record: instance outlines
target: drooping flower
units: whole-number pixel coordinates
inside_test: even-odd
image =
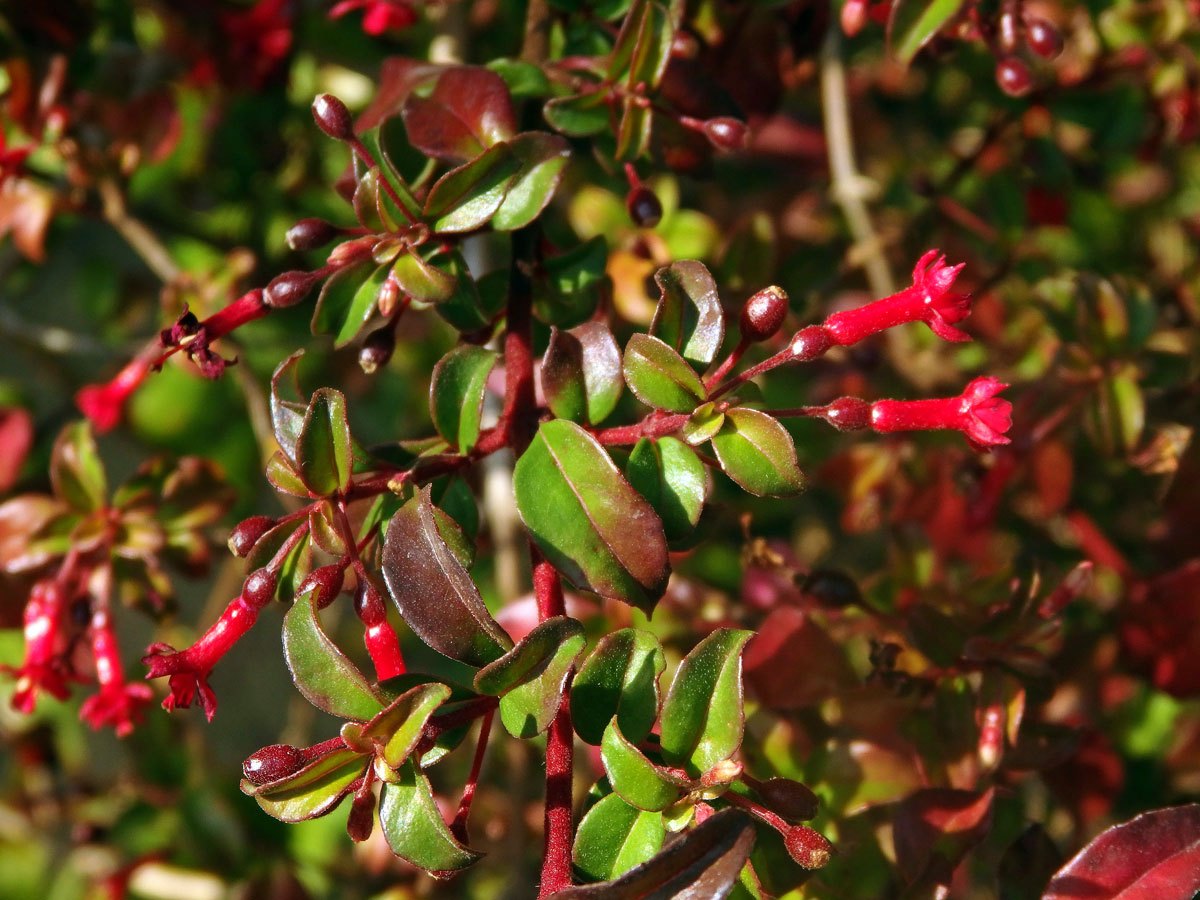
[[[126,405],[133,392],[140,386],[150,372],[150,363],[139,356],[130,362],[108,383],[84,386],[76,395],[76,405],[95,427],[97,432],[104,433],[115,427],[122,419]]]
[[[379,36],[390,30],[398,30],[413,24],[417,19],[417,15],[412,6],[402,0],[342,0],[332,7],[328,14],[329,19],[338,18],[350,12],[362,9],[364,13],[362,24],[364,32],[373,36]]]
[[[11,701],[14,708],[26,714],[34,712],[39,692],[44,691],[62,701],[69,696],[68,681],[78,679],[65,656],[67,643],[64,627],[66,597],[61,585],[53,580],[43,580],[35,584],[25,608],[23,627],[26,647],[24,661],[20,667],[11,671],[18,681]]]
[[[80,717],[95,729],[111,725],[119,738],[128,735],[142,718],[144,707],[151,701],[152,693],[148,685],[126,682],[115,634],[107,611],[99,610],[92,617],[92,645],[99,692],[86,699],[80,710]]]

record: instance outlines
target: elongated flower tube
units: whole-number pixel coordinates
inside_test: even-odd
[[[880,433],[916,430],[951,429],[961,431],[975,447],[982,449],[1011,442],[1005,434],[1011,426],[1011,402],[995,396],[1008,386],[993,377],[974,378],[959,397],[909,401],[883,400],[870,403],[861,399],[844,397],[824,406],[775,411],[776,416],[797,415],[820,417],[841,430],[870,429]]]
[[[109,431],[121,422],[128,399],[150,373],[151,363],[143,357],[136,357],[122,368],[115,377],[105,384],[84,386],[76,395],[76,406],[91,421],[97,432],[102,433]]]
[[[24,635],[26,647],[23,664],[13,672],[18,682],[11,701],[14,708],[24,713],[30,713],[35,709],[38,692],[43,691],[63,701],[69,694],[67,683],[72,676],[69,664],[64,655],[66,640],[63,633],[66,599],[61,585],[51,579],[35,583],[24,611]]]
[[[859,308],[834,314],[823,325],[833,344],[846,346],[855,343],[874,333],[905,323],[923,321],[941,338],[952,341],[968,341],[970,336],[953,326],[967,317],[970,311],[970,295],[950,292],[950,288],[964,265],[947,266],[938,250],[930,250],[920,257],[913,269],[913,285],[893,295],[873,302]]]
[[[118,737],[126,737],[142,718],[143,708],[151,701],[152,693],[148,685],[127,683],[119,655],[119,649],[108,610],[97,610],[93,615],[91,624],[93,652],[99,692],[85,700],[80,710],[80,717],[96,729],[105,726],[113,726]]]
[[[170,692],[161,705],[167,710],[189,707],[197,698],[208,720],[212,720],[216,710],[216,697],[207,680],[214,666],[253,625],[260,611],[274,595],[277,576],[261,568],[250,575],[243,586],[242,593],[229,604],[215,623],[191,646],[179,652],[165,643],[156,643],[149,646],[142,662],[149,667],[146,679],[167,676]]]

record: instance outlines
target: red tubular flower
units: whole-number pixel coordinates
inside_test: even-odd
[[[840,398],[825,406],[779,411],[775,415],[800,415],[820,417],[841,430],[868,428],[880,433],[914,430],[950,429],[962,431],[974,447],[981,449],[1010,443],[1005,434],[1011,426],[1011,402],[994,396],[1009,386],[990,376],[973,379],[959,397],[911,401],[883,400],[871,403],[855,398]]]
[[[969,295],[950,292],[951,286],[964,265],[947,266],[937,250],[930,250],[919,259],[913,271],[913,285],[898,293],[853,310],[838,313],[828,318],[823,327],[833,343],[844,346],[853,344],[872,334],[900,324],[923,320],[940,338],[953,341],[968,341],[970,336],[953,326],[968,316],[970,311]]]
[[[105,384],[84,386],[76,395],[76,405],[93,424],[97,432],[104,433],[115,427],[122,419],[125,407],[131,395],[144,381],[150,370],[150,362],[139,357],[127,364],[115,377]]]
[[[150,702],[152,693],[148,685],[126,683],[118,647],[108,611],[97,611],[92,618],[92,645],[99,691],[84,702],[80,711],[80,717],[95,729],[108,725],[113,726],[118,737],[123,737],[132,732],[135,724],[141,720],[144,706]]]
[[[398,30],[413,24],[417,19],[416,12],[410,5],[399,0],[341,0],[330,9],[328,17],[332,19],[340,17],[352,11],[360,9],[364,10],[363,31],[373,36],[379,36],[390,30]]]
[[[24,611],[24,635],[26,646],[25,657],[21,667],[12,672],[18,681],[11,701],[14,708],[26,714],[34,711],[39,691],[45,691],[60,700],[66,699],[69,694],[67,683],[74,676],[65,654],[67,640],[63,630],[65,615],[66,600],[62,587],[52,579],[35,583]]]
[[[156,643],[149,646],[142,662],[149,667],[147,679],[168,676],[170,693],[162,703],[163,709],[187,708],[197,698],[209,721],[213,718],[217,706],[215,695],[207,681],[213,667],[251,627],[256,620],[261,607],[248,602],[243,594],[230,603],[216,622],[191,646],[179,652],[165,643]]]

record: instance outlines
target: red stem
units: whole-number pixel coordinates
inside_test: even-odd
[[[720,383],[721,379],[739,362],[751,342],[743,336],[730,354],[704,382],[706,388],[710,389]]]
[[[547,734],[546,766],[546,796],[544,820],[545,847],[539,898],[544,898],[571,885],[573,733],[569,704],[564,701],[569,687],[569,682],[564,692],[564,700]]]
[[[495,709],[491,708],[483,716],[481,727],[470,772],[461,797],[459,809],[450,827],[452,833],[464,844],[469,844],[467,826],[468,820],[491,730]]]
[[[684,413],[663,416],[657,412],[640,421],[631,425],[614,427],[593,432],[593,436],[603,445],[619,445],[634,444],[643,437],[655,438],[668,435],[680,429],[690,419],[690,414]]]

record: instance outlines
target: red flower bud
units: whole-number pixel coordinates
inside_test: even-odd
[[[263,301],[272,308],[286,308],[296,305],[306,297],[318,280],[316,273],[294,270],[280,274],[271,281],[263,293]]]
[[[346,141],[353,138],[352,122],[350,114],[343,102],[335,96],[326,93],[316,96],[312,106],[312,112],[317,125],[324,133],[335,140]]]
[[[260,568],[251,573],[246,579],[243,585],[242,596],[247,605],[255,609],[260,609],[266,606],[274,597],[278,582],[277,574],[265,568]]]
[[[806,869],[816,869],[828,864],[832,854],[832,846],[828,840],[817,831],[802,825],[796,825],[789,829],[784,837],[786,849],[793,860]]]
[[[245,558],[265,533],[275,526],[276,520],[270,517],[258,515],[247,518],[237,525],[231,532],[227,542],[230,551],[235,557]]]
[[[299,221],[289,229],[286,235],[287,244],[294,251],[307,251],[317,249],[332,240],[341,231],[330,223],[318,218],[306,218]]]
[[[998,63],[995,74],[997,83],[1003,92],[1013,97],[1020,97],[1031,92],[1033,85],[1033,79],[1032,74],[1027,64],[1019,58],[1010,56],[1003,59]]]
[[[745,123],[731,117],[715,117],[704,122],[702,130],[705,136],[715,148],[726,151],[734,151],[744,149],[747,143],[748,135],[748,130]]]
[[[661,220],[663,209],[657,195],[648,187],[639,183],[630,190],[626,197],[626,206],[629,215],[634,224],[641,228],[652,228],[658,225]]]
[[[1036,54],[1044,59],[1051,60],[1055,58],[1063,51],[1063,38],[1058,29],[1050,22],[1044,19],[1032,17],[1026,20],[1026,38],[1029,48]]]
[[[344,581],[344,567],[338,564],[331,564],[313,570],[303,581],[296,593],[301,594],[309,590],[316,590],[315,604],[319,609],[324,608],[334,601],[341,591]]]
[[[359,365],[364,373],[370,375],[386,364],[391,358],[395,348],[395,327],[390,323],[371,332],[365,340],[359,354]]]
[[[288,776],[299,770],[305,763],[303,752],[294,746],[283,744],[275,744],[262,748],[243,762],[243,776],[254,785],[264,785]]]
[[[789,300],[787,293],[781,288],[776,286],[769,286],[757,292],[747,300],[740,314],[739,325],[743,339],[753,342],[758,342],[768,339],[778,332],[788,312]]]

